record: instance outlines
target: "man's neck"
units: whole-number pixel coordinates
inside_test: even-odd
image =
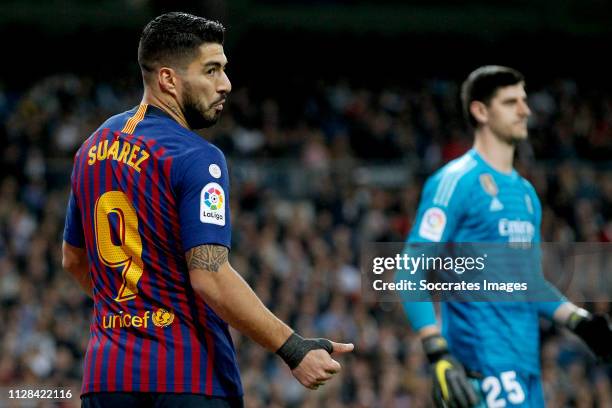
[[[172,99],[160,97],[156,95],[152,92],[146,88],[145,89],[144,94],[140,104],[149,104],[154,106],[160,109],[165,112],[170,116],[182,126],[188,129],[190,129],[185,118],[185,116],[180,107],[176,101]]]
[[[475,132],[475,141],[473,147],[483,159],[487,163],[496,170],[502,173],[509,174],[513,171],[513,162],[515,146],[502,141],[494,135],[487,129],[480,129]]]

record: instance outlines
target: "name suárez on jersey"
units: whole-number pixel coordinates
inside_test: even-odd
[[[141,164],[151,156],[146,150],[135,144],[133,145],[126,141],[115,140],[109,145],[109,140],[103,140],[89,149],[88,154],[89,159],[87,163],[89,165],[93,165],[96,161],[100,161],[110,159],[126,164],[138,172],[141,173]]]

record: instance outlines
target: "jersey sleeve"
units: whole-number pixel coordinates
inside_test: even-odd
[[[427,251],[428,247],[413,248],[410,244],[437,242],[447,242],[452,236],[461,215],[461,191],[458,187],[459,179],[453,176],[439,174],[427,180],[424,186],[415,221],[407,239],[407,244],[404,250],[409,256],[418,256]],[[403,307],[412,328],[417,331],[424,327],[437,324],[433,304],[429,301],[403,301]],[[425,276],[426,270],[417,270],[412,280],[418,281]],[[402,279],[402,273],[396,274],[396,279]]]
[[[458,187],[459,180],[453,179],[445,175],[439,176],[428,179],[424,187],[414,224],[408,237],[408,243],[433,242],[447,242],[454,232],[461,214],[461,208],[462,192]]]
[[[172,173],[173,187],[177,198],[178,214],[183,251],[205,244],[216,244],[231,248],[231,226],[229,204],[229,176],[225,158],[220,150],[210,144],[187,155],[173,166]]]
[[[73,190],[71,189],[68,202],[63,236],[63,240],[72,246],[82,248],[85,246],[84,241],[84,233],[80,211],[77,204],[76,197]]]
[[[542,289],[549,292],[545,295],[547,298],[558,299],[553,301],[545,301],[535,302],[534,305],[539,315],[553,321],[554,312],[563,304],[567,302],[567,299],[550,282],[544,282]],[[535,224],[534,244],[539,246],[541,242],[541,225],[542,213],[541,204],[537,195],[533,187],[529,184],[530,189],[529,194],[532,202],[534,206]],[[544,279],[541,260],[541,254],[538,252],[538,268],[537,273]],[[542,247],[537,247],[540,252]]]

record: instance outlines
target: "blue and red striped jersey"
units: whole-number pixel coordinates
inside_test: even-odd
[[[231,235],[228,170],[223,153],[197,134],[181,126],[163,111],[151,105],[142,104],[134,109],[110,118],[85,141],[75,156],[64,236],[67,244],[86,248],[93,285],[94,309],[84,366],[82,393],[116,391],[195,393],[216,396],[238,396],[243,394],[234,348],[227,324],[192,290],[184,254],[189,249],[202,244],[216,244],[230,247]]]

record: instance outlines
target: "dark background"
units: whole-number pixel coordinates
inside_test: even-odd
[[[240,85],[269,90],[287,89],[287,85],[298,86],[316,79],[348,78],[357,83],[372,85],[404,84],[422,75],[460,78],[475,67],[484,64],[507,64],[529,73],[530,81],[544,81],[552,75],[597,82],[603,87],[611,87],[608,78],[612,63],[608,56],[612,38],[611,3],[605,0],[473,1],[290,1],[177,1],[109,0],[97,1],[55,0],[51,1],[4,1],[0,6],[0,33],[3,45],[0,73],[6,88],[19,88],[52,73],[70,72],[105,78],[128,74],[137,79],[136,46],[142,26],[154,16],[166,11],[188,11],[220,20],[228,29],[226,47],[233,81]]]

